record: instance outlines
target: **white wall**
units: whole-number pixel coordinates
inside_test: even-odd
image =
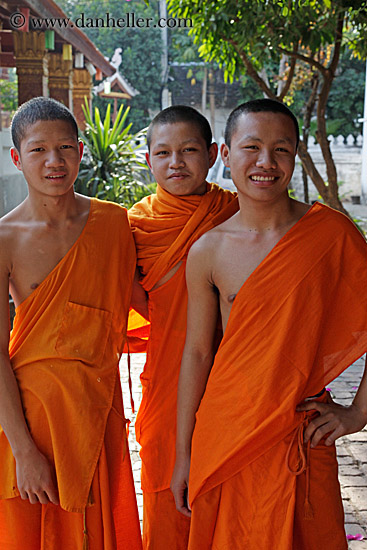
[[[11,129],[7,128],[0,131],[0,216],[4,215],[20,203],[27,195],[27,186],[23,174],[13,165],[10,155],[10,149],[12,145],[10,130]]]
[[[341,136],[334,138],[330,135],[329,139],[331,143],[331,152],[337,169],[338,181],[341,185],[340,186],[339,194],[342,199],[348,199],[353,195],[361,195],[362,142],[362,136],[358,136],[357,146],[353,145],[353,136],[348,136],[347,141],[345,145]],[[309,152],[314,162],[322,177],[326,179],[326,167],[319,146],[315,144],[313,139],[310,140]],[[297,197],[303,199],[303,188],[301,162],[297,159],[296,168],[292,180],[292,184],[295,189]],[[310,199],[317,199],[318,193],[310,178],[308,178]]]

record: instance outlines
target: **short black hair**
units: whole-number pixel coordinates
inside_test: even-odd
[[[196,125],[206,143],[208,150],[212,142],[212,132],[208,120],[200,113],[195,109],[189,106],[183,105],[174,105],[163,110],[154,117],[149,126],[147,132],[147,144],[149,152],[155,126],[159,125],[172,124],[180,122],[187,122]]]
[[[11,134],[14,146],[19,152],[21,143],[24,138],[28,127],[39,121],[48,121],[63,120],[69,123],[78,139],[78,127],[74,116],[66,106],[59,102],[53,99],[40,96],[31,99],[20,106],[14,114],[11,125]]]
[[[284,114],[290,118],[294,125],[296,133],[296,149],[298,148],[299,140],[299,128],[297,119],[290,109],[285,105],[279,101],[266,98],[249,101],[240,105],[231,112],[226,124],[224,138],[226,145],[230,148],[231,139],[236,129],[238,120],[241,115],[249,113],[265,112],[280,113]]]

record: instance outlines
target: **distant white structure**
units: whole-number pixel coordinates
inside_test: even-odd
[[[116,71],[117,71],[122,62],[122,58],[121,54],[122,52],[122,48],[120,47],[118,48],[116,48],[112,57],[110,61],[110,64],[115,67]]]
[[[364,110],[363,127],[363,138],[362,157],[361,180],[361,188],[362,202],[367,205],[367,59],[366,61],[366,67],[365,90]]]

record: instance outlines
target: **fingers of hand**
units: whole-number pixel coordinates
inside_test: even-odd
[[[31,504],[39,503],[43,504],[47,504],[51,502],[56,505],[59,504],[58,493],[56,488],[51,478],[51,473],[49,472],[40,479],[36,480],[31,478],[22,481],[18,479],[18,487],[21,498],[24,500],[28,499]]]
[[[330,409],[326,409],[327,413],[321,414],[315,419],[311,420],[304,433],[304,442],[307,443],[311,438],[311,447],[316,447],[324,436],[328,435],[325,441],[325,445],[332,445],[337,438],[348,433],[343,421],[343,417],[338,415],[336,411],[331,411]]]
[[[40,503],[43,504],[54,503],[52,504],[58,505],[59,501],[56,489],[52,485],[47,488],[41,488],[32,490],[31,488],[27,489],[19,490],[22,500],[28,500],[32,504]]]
[[[55,505],[59,505],[59,500],[57,491],[54,486],[52,489],[48,490],[47,495],[49,501]]]
[[[323,403],[322,403],[315,401],[305,401],[296,406],[296,411],[299,412],[305,411],[314,410],[321,412],[327,407],[330,405]]]
[[[179,484],[171,483],[171,490],[175,499],[176,509],[184,515],[190,517],[191,513],[187,506],[187,483],[183,482]]]

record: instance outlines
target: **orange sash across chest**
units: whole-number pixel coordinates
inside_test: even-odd
[[[346,217],[321,204],[315,204],[301,220],[285,235],[242,286],[234,302],[226,330],[209,377],[205,393],[199,408],[193,437],[189,492],[191,501],[227,480],[263,455],[299,426],[304,414],[295,412],[296,406],[305,398],[316,394],[367,350],[367,246],[365,240]],[[261,479],[256,481],[257,492],[261,493]]]
[[[233,194],[222,189],[217,184],[207,184],[207,191],[204,195],[176,196],[170,194],[158,185],[156,194],[150,195],[132,207],[129,211],[129,218],[137,249],[137,261],[143,276],[142,285],[149,292],[156,283],[180,261],[185,258],[191,245],[204,233],[226,220],[238,210],[238,203]]]

